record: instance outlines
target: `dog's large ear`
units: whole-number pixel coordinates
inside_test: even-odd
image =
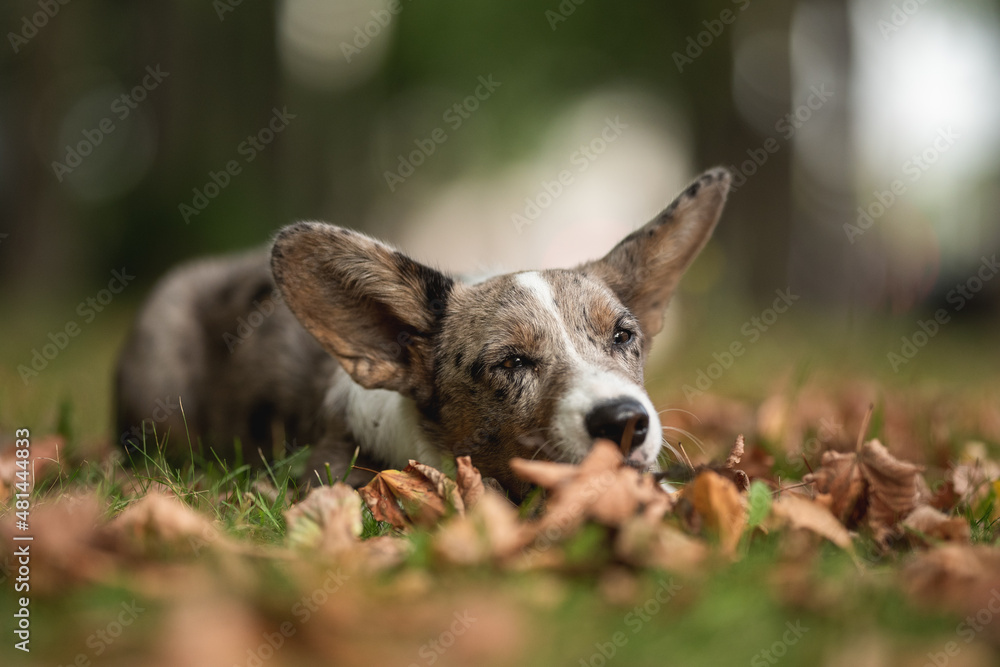
[[[432,352],[430,340],[436,330],[454,283],[452,279],[365,235],[324,223],[299,223],[285,228],[277,235],[272,249],[271,264],[274,279],[288,306],[305,328],[339,361],[354,380],[364,387],[392,389],[416,397],[421,387],[430,386],[426,373],[431,372]]]
[[[716,168],[703,174],[654,219],[625,238],[602,259],[584,264],[580,270],[597,277],[609,286],[639,320],[647,346],[662,327],[663,314],[681,277],[707,242],[721,214],[730,186],[730,175],[724,168]]]

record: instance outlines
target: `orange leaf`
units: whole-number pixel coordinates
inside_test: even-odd
[[[743,501],[735,484],[731,481],[712,471],[704,471],[685,487],[683,494],[692,504],[695,510],[701,517],[707,527],[718,535],[723,551],[728,554],[734,554],[746,523],[746,512]]]

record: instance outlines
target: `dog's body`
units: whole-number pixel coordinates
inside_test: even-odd
[[[173,448],[187,452],[187,439],[211,446],[220,457],[232,457],[234,438],[242,442],[244,452],[273,452],[275,444],[314,445],[312,469],[330,463],[334,475],[343,475],[357,446],[367,467],[401,467],[411,458],[439,466],[443,456],[470,454],[475,465],[518,495],[526,488],[510,472],[508,462],[513,456],[580,461],[596,436],[627,442],[629,463],[644,469],[654,464],[662,444],[659,419],[642,385],[643,363],[676,283],[711,235],[728,193],[729,175],[722,169],[705,173],[658,217],[629,236],[602,259],[571,269],[505,274],[473,284],[459,282],[361,234],[322,223],[300,223],[281,230],[271,251],[186,265],[163,279],[144,307],[119,362],[117,381],[117,422],[123,445],[140,449],[167,432]]]

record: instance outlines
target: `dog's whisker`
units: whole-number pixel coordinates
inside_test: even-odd
[[[700,417],[694,413],[690,411],[680,408],[667,408],[660,411],[656,414],[661,415],[667,412],[679,412],[688,415],[692,417],[700,423],[701,421]]]
[[[662,430],[676,432],[687,437],[692,442],[704,453],[706,453],[705,448],[700,439],[693,434],[683,429],[671,426],[664,426]]]
[[[679,461],[683,460],[680,451],[666,440],[664,438],[663,445],[664,447],[669,450],[673,453],[675,458]]]

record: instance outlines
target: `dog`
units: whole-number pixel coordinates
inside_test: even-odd
[[[357,449],[359,466],[374,469],[402,468],[411,458],[439,468],[448,456],[471,455],[473,464],[517,497],[530,488],[513,475],[508,462],[514,457],[578,463],[598,437],[625,444],[627,463],[643,470],[655,466],[663,443],[659,417],[643,385],[643,366],[678,281],[709,239],[722,212],[731,182],[729,172],[716,168],[701,175],[654,219],[627,236],[602,258],[572,268],[508,273],[472,282],[445,275],[362,233],[319,222],[302,222],[280,229],[269,250],[184,265],[161,279],[138,316],[119,359],[116,376],[116,419],[121,443],[132,452],[163,443],[166,453],[187,454],[192,443],[208,446],[224,461],[246,451],[270,456],[281,447],[312,445],[308,470],[344,476]],[[358,485],[370,479],[371,473],[354,468],[348,482]]]

